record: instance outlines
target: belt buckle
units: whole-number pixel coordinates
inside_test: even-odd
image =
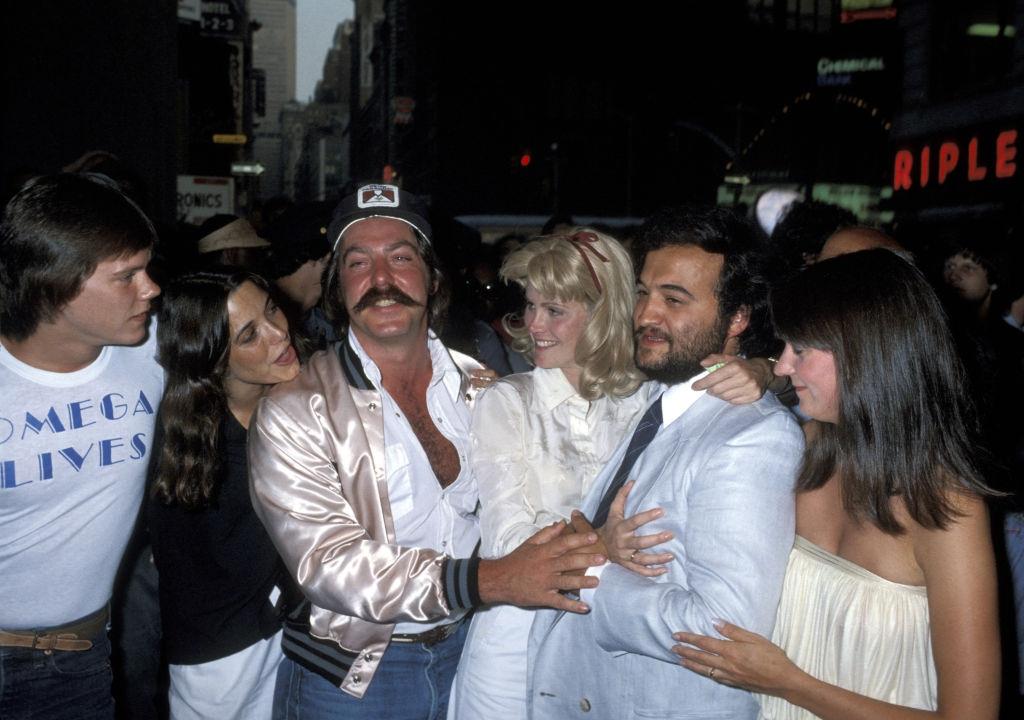
[[[31,649],[40,650],[45,654],[50,655],[56,650],[63,651],[80,651],[87,650],[93,647],[92,641],[83,639],[76,633],[37,632],[33,633]]]
[[[452,635],[458,628],[462,622],[462,619],[453,623],[434,627],[422,633],[411,635],[397,636],[393,636],[392,641],[405,644],[420,644],[426,647],[431,647],[443,641]]]
[[[427,634],[430,636],[423,640],[424,647],[431,647],[445,640],[453,634],[461,621],[451,623],[435,628]]]
[[[56,633],[41,633],[37,631],[33,634],[31,650],[41,650],[46,654],[52,654],[60,638]]]

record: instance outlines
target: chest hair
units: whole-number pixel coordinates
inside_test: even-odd
[[[427,408],[424,386],[421,392],[404,392],[392,393],[392,396],[405,415],[430,462],[431,467],[441,487],[445,488],[452,484],[458,476],[461,468],[460,460],[456,448],[438,429]]]

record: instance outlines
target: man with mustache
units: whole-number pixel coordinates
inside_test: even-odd
[[[140,208],[104,176],[67,173],[36,178],[25,184],[6,205],[0,227],[0,528],[0,718],[34,718],[114,719],[108,634],[109,606],[115,575],[141,505],[157,407],[163,393],[163,374],[155,359],[155,333],[148,330],[151,303],[161,291],[146,272],[157,233]]]
[[[754,719],[758,706],[750,693],[719,684],[714,679],[681,672],[671,648],[673,631],[700,628],[713,635],[715,619],[741,616],[763,634],[771,633],[794,532],[793,484],[804,443],[798,425],[770,392],[752,404],[734,405],[693,387],[707,372],[700,361],[712,352],[765,356],[770,335],[767,318],[765,280],[759,271],[758,250],[748,225],[724,209],[670,209],[654,215],[642,226],[639,251],[644,254],[634,314],[637,366],[665,388],[595,481],[573,526],[582,533],[598,528],[602,546],[617,547],[611,537],[624,538],[634,552],[590,572],[600,576],[600,586],[580,592],[591,611],[587,616],[549,611],[538,613],[531,632],[529,699],[531,719],[659,717]],[[641,555],[656,535],[669,530],[672,539],[656,547],[667,572],[646,578],[622,566],[655,560]],[[644,538],[635,537],[627,518],[646,511],[662,514],[643,528]],[[635,481],[624,505],[619,491],[627,479]]]
[[[472,359],[447,350],[433,333],[445,309],[444,287],[432,244],[431,229],[418,198],[389,185],[368,185],[340,203],[328,233],[335,247],[324,290],[326,313],[345,339],[314,356],[296,380],[276,386],[262,401],[251,426],[249,444],[251,488],[256,509],[307,600],[290,614],[282,644],[286,657],[278,676],[274,717],[331,718],[445,718],[448,694],[465,637],[467,612],[482,604],[499,602],[583,612],[585,605],[558,592],[596,585],[596,579],[569,573],[604,561],[601,555],[571,552],[597,540],[596,535],[562,533],[561,526],[543,530],[503,559],[482,560],[474,556],[478,538],[476,484],[467,466],[469,413],[473,395],[467,372],[480,366]]]

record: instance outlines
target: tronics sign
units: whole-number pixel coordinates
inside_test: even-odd
[[[893,161],[892,187],[895,193],[943,187],[979,187],[992,188],[998,185],[1005,185],[1018,176],[1018,152],[1019,132],[1015,127],[974,132],[962,138],[949,138],[897,149]]]

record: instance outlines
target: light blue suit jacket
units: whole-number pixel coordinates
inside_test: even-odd
[[[670,529],[676,537],[661,547],[675,555],[666,574],[649,580],[614,565],[605,566],[588,615],[538,611],[530,637],[530,673],[528,705],[532,719],[601,718],[713,718],[754,719],[758,706],[751,693],[726,686],[683,668],[671,650],[673,632],[682,630],[716,636],[712,621],[721,618],[770,637],[794,534],[794,480],[803,449],[803,436],[793,416],[769,393],[757,403],[736,407],[706,394],[658,434],[637,461],[629,477],[637,480],[627,503],[626,516],[655,507],[664,508],[665,516],[641,529],[642,535]],[[582,509],[591,518],[624,455],[629,438],[625,438],[588,493]]]

